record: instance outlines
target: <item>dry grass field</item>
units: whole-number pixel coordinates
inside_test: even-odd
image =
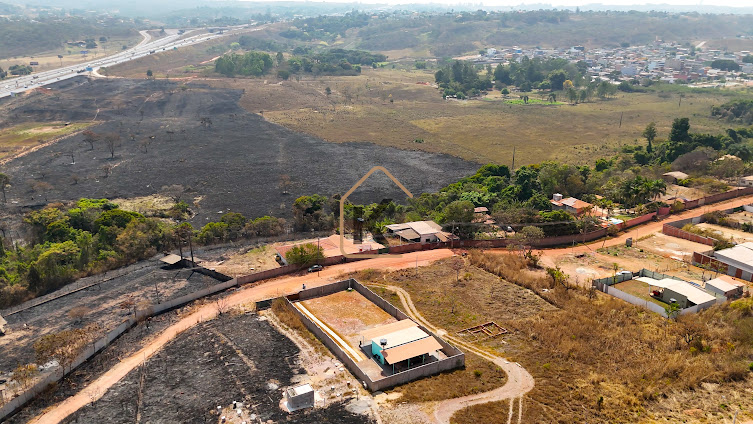
[[[667,137],[673,118],[690,117],[692,131],[716,133],[726,128],[726,124],[710,117],[710,107],[728,101],[730,97],[718,92],[685,93],[680,103],[680,92],[621,93],[611,99],[595,100],[577,105],[561,104],[514,104],[509,101],[520,98],[518,92],[503,99],[496,91],[481,99],[461,101],[443,100],[437,88],[433,87],[435,69],[420,70],[410,69],[408,62],[376,69],[364,67],[360,76],[292,76],[290,80],[282,81],[272,74],[259,78],[225,78],[214,73],[213,59],[224,53],[232,40],[223,39],[153,55],[108,69],[107,75],[142,79],[150,68],[157,78],[184,79],[219,87],[243,90],[241,105],[249,112],[261,114],[270,121],[331,142],[365,141],[404,149],[446,153],[479,162],[511,163],[514,148],[516,152],[516,164],[522,165],[553,159],[573,163],[591,163],[597,158],[612,155],[622,144],[644,143],[641,134],[648,122],[656,122],[660,138]],[[389,51],[389,59],[397,62],[416,53],[411,51]],[[538,98],[538,94],[528,93],[531,98]],[[328,86],[332,94],[325,94]]]
[[[43,123],[28,123],[16,125],[12,127],[0,130],[0,159],[15,155],[25,150],[45,143],[55,138],[81,130],[90,125],[89,123],[74,123],[67,125],[62,122],[47,122]]]
[[[511,163],[514,148],[516,152],[516,164],[527,164],[552,159],[574,163],[591,163],[597,158],[612,155],[621,145],[645,142],[639,135],[649,122],[656,121],[660,137],[667,137],[673,118],[690,117],[693,131],[717,133],[725,128],[725,123],[709,118],[710,106],[724,103],[729,97],[711,93],[685,95],[680,107],[678,94],[635,93],[629,94],[621,93],[613,99],[594,101],[577,105],[513,104],[497,96],[465,101],[443,100],[436,88],[421,83],[433,83],[431,71],[408,71],[397,69],[365,69],[359,77],[307,77],[300,80],[280,81],[274,78],[258,79],[232,79],[210,78],[211,85],[245,90],[240,104],[250,112],[263,114],[266,119],[292,129],[334,142],[366,141],[406,149],[445,153],[480,162]],[[327,86],[333,94],[326,96]]]

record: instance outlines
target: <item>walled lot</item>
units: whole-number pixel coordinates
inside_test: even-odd
[[[299,347],[274,329],[268,322],[259,320],[256,315],[225,316],[201,324],[182,334],[147,362],[142,382],[142,371],[138,369],[131,372],[99,400],[70,417],[68,422],[95,422],[128,423],[136,422],[137,413],[143,422],[218,422],[219,418],[215,412],[218,405],[225,407],[236,401],[242,401],[245,408],[251,405],[250,413],[256,414],[262,422],[309,423],[370,423],[368,416],[349,413],[342,403],[329,404],[327,408],[300,411],[289,415],[278,407],[283,388],[297,381],[303,371],[298,364]]]
[[[340,291],[329,295],[307,300],[302,302],[306,308],[338,334],[344,337],[353,348],[358,349],[359,335],[362,331],[395,322],[395,318],[357,292]]]
[[[672,259],[679,260],[683,260],[691,258],[693,252],[703,252],[711,250],[712,246],[707,245],[667,235],[660,232],[656,232],[650,237],[639,240],[634,244],[638,249],[642,248],[661,256]]]
[[[92,151],[79,134],[11,161],[1,170],[13,179],[7,201],[18,208],[37,207],[50,201],[62,201],[88,197],[129,198],[157,193],[165,186],[179,184],[186,189],[185,199],[197,213],[192,222],[200,224],[217,219],[220,212],[233,211],[252,217],[268,214],[289,215],[292,201],[300,195],[344,193],[374,165],[383,165],[413,193],[432,192],[477,170],[480,164],[445,155],[387,148],[368,143],[334,144],[297,133],[266,121],[259,115],[247,112],[237,104],[243,94],[241,90],[175,82],[121,79],[89,81],[82,77],[51,86],[53,95],[34,94],[0,102],[0,131],[10,125],[31,121],[88,121],[95,119],[103,123],[89,128],[98,133],[117,133],[120,137],[113,159],[104,141],[98,142]],[[406,195],[385,176],[379,173],[367,181],[353,196],[354,201],[378,201],[388,197],[402,202]],[[289,176],[292,185],[285,196],[278,186],[283,175]],[[211,118],[211,127],[202,126],[200,118]],[[39,192],[39,181],[53,187]],[[75,152],[75,165],[64,153]],[[112,169],[111,176],[105,177],[105,166]],[[140,145],[146,140],[152,140],[148,146]]]
[[[736,243],[742,243],[746,242],[753,241],[753,233],[746,232],[744,231],[713,224],[707,223],[696,224],[697,227],[705,229],[710,230],[727,238]]]
[[[162,263],[154,258],[116,270],[82,279],[72,284],[83,284],[100,281],[100,284],[7,317],[10,330],[6,335],[0,338],[0,373],[11,372],[16,365],[34,362],[33,343],[44,335],[96,323],[103,331],[109,331],[125,319],[128,314],[132,313],[132,307],[124,307],[123,302],[127,302],[138,307],[178,297],[218,283],[216,279],[184,269],[161,270]],[[82,306],[89,308],[90,312],[79,322],[75,322],[69,315],[71,309]],[[155,284],[159,293],[158,297]]]

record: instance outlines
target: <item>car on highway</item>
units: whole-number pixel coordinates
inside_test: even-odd
[[[316,264],[308,268],[308,271],[309,273],[321,271],[324,268],[320,265]]]

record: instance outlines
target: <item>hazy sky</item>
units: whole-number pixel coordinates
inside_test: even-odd
[[[690,9],[695,5],[701,5],[707,8],[715,6],[740,7],[749,7],[753,6],[752,0],[708,0],[704,1],[692,0],[668,0],[650,1],[644,2],[632,0],[477,0],[473,1],[443,0],[361,0],[358,2],[366,4],[381,3],[393,4],[428,3],[455,5],[461,4],[465,5],[476,4],[482,4],[486,6],[505,6],[514,7],[523,4],[550,4],[555,7],[568,6],[582,6],[590,4],[597,4],[623,6],[636,5],[649,5],[653,4],[660,5],[686,6]],[[352,2],[352,0],[315,0],[313,1],[336,2]]]

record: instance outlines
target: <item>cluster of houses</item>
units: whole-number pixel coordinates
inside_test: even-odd
[[[588,72],[592,79],[616,82],[638,79],[643,79],[673,83],[682,82],[704,84],[744,84],[753,86],[753,63],[742,62],[745,57],[751,55],[750,51],[729,52],[716,49],[707,49],[700,45],[696,47],[674,43],[658,41],[649,45],[612,48],[587,49],[582,46],[552,49],[534,48],[524,49],[517,46],[502,49],[488,48],[485,53],[478,56],[475,61],[481,64],[503,64],[522,61],[523,57],[534,58],[562,58],[574,63],[582,61],[588,65]],[[715,60],[732,60],[740,67],[736,72],[712,68],[709,64]]]

